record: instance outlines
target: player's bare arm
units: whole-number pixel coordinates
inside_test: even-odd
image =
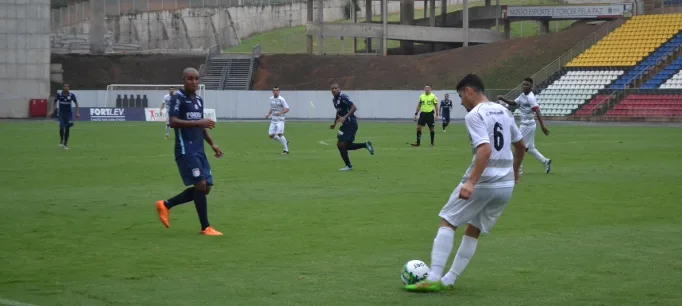
[[[476,149],[475,160],[473,168],[471,174],[468,179],[466,183],[461,187],[459,197],[463,199],[469,199],[474,191],[474,187],[476,183],[480,178],[487,164],[491,154],[491,147],[490,143],[481,143]]]
[[[417,104],[417,106],[415,112],[413,121],[416,121],[421,107],[421,103],[420,100]]]
[[[215,127],[215,122],[207,118],[205,118],[198,120],[183,120],[171,115],[170,120],[170,124],[171,128],[193,128],[198,127],[211,129]]]
[[[345,122],[348,117],[353,115],[357,109],[358,108],[354,105],[356,104],[352,104],[350,110],[345,116],[338,118],[338,122],[342,123]]]
[[[498,95],[497,99],[502,101],[510,105],[516,105],[517,103],[513,100],[511,100],[502,95]]]
[[[164,110],[165,106],[166,103],[164,102],[162,102],[160,109],[161,112]]]
[[[209,133],[207,129],[204,129],[204,140],[210,145],[213,150],[215,154],[214,156],[217,158],[219,158],[223,156],[223,153],[221,149],[215,144]]]
[[[271,107],[268,111],[268,112],[265,117],[267,119],[271,116],[272,112],[272,111]]]
[[[48,118],[52,117],[56,111],[57,109],[58,98],[57,100],[56,96],[53,104],[53,108],[52,111],[47,114]]]
[[[544,123],[544,122],[539,106],[535,106],[532,110],[534,111],[537,117],[539,123],[543,132],[545,135],[549,135],[550,132],[549,131],[546,127]]]
[[[76,119],[80,119],[79,105],[77,101],[76,100],[75,98],[73,101],[75,105],[75,109]]]
[[[522,139],[514,144],[513,142],[514,149],[513,172],[514,170],[515,183],[518,183],[519,179],[519,175],[520,167],[522,163],[525,154],[526,148],[526,146]]]

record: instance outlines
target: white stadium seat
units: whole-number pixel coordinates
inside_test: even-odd
[[[538,103],[544,114],[550,116],[564,116],[571,113],[589,100],[595,94],[600,90],[605,88],[625,72],[622,70],[571,70],[551,84],[537,96]],[[679,80],[682,82],[682,76]]]

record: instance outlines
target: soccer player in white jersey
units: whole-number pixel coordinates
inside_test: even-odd
[[[273,96],[269,97],[270,106],[269,110],[265,117],[266,119],[271,117],[271,121],[269,129],[269,137],[274,140],[280,142],[283,148],[282,156],[283,155],[289,154],[288,145],[288,141],[284,136],[285,114],[289,111],[289,107],[285,99],[280,94],[279,96],[280,91],[278,86],[274,86],[272,90]]]
[[[509,110],[499,104],[488,101],[484,93],[484,85],[480,78],[472,73],[460,80],[456,88],[468,113],[464,118],[474,156],[471,164],[460,182],[439,214],[441,219],[439,229],[433,243],[430,268],[427,279],[416,284],[405,286],[408,291],[434,292],[453,287],[458,277],[462,274],[475,252],[480,234],[489,232],[494,225],[512,196],[514,186],[518,180],[518,171],[524,156],[525,148],[521,135]],[[454,244],[455,229],[467,225],[452,266],[447,274],[441,277]],[[513,154],[511,149],[512,144],[515,148]]]
[[[169,105],[171,98],[175,93],[175,89],[174,87],[170,87],[169,89],[169,93],[164,96],[164,99],[161,105],[160,111],[163,115],[165,109],[167,105]],[[168,112],[166,112],[166,120],[165,135],[164,139],[168,139],[169,134],[170,130],[170,123],[169,119]]]
[[[518,107],[520,114],[520,124],[519,129],[523,137],[524,142],[526,145],[526,151],[536,159],[544,164],[546,173],[551,172],[551,160],[543,156],[535,147],[534,142],[536,130],[535,116],[537,116],[538,121],[544,134],[549,136],[549,131],[545,125],[534,93],[532,92],[533,82],[532,78],[525,78],[522,84],[523,92],[513,101],[508,99],[502,95],[498,96],[498,100],[501,100],[513,107]]]

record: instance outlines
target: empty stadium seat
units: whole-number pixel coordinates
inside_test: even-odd
[[[608,111],[604,116],[625,117],[682,117],[682,95],[672,94],[629,94],[619,103],[613,108]]]
[[[670,55],[671,55],[682,47],[682,33],[679,33],[650,55],[632,69],[615,81],[609,88],[612,89],[619,89],[628,88],[632,82],[640,78],[648,73],[661,63]],[[671,75],[675,73],[680,68],[672,69],[680,64],[673,62],[642,86],[643,89],[650,89],[655,88]]]
[[[586,104],[580,108],[576,111],[575,115],[580,116],[591,116],[593,115],[593,111],[601,105],[608,102],[612,99],[612,95],[596,95],[595,97],[591,99],[589,103]]]
[[[682,68],[682,56],[681,56],[651,79],[644,85],[650,85],[645,87],[641,87],[644,89],[651,89],[656,88],[656,85],[663,83],[660,87],[662,89],[682,89],[682,71],[680,71]]]
[[[682,14],[659,14],[657,15],[638,15],[631,18],[625,23],[578,56],[566,65],[568,67],[632,67],[649,55],[667,41],[672,38],[682,30]]]
[[[550,85],[538,95],[538,102],[542,110],[544,115],[553,116],[564,116],[570,114],[582,105],[600,90],[604,88],[619,76],[623,74],[622,70],[577,70],[573,71],[569,71]]]

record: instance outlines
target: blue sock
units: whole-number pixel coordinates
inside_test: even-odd
[[[165,201],[165,206],[169,209],[175,206],[190,202],[194,199],[194,187],[191,187],[184,190],[184,191],[170,199]]]
[[[201,225],[201,230],[203,230],[210,226],[208,219],[207,212],[207,201],[206,194],[204,191],[194,190],[194,200],[196,209]]]

